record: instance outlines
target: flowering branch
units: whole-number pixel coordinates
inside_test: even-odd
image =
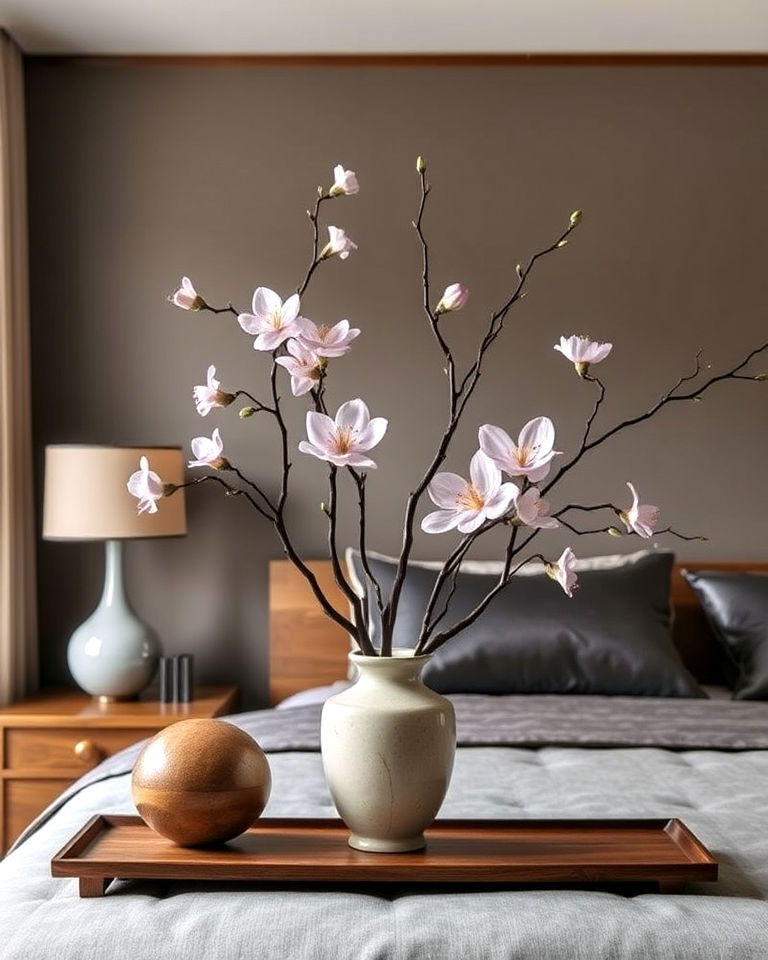
[[[514,291],[501,307],[491,315],[487,331],[478,348],[477,356],[458,387],[454,386],[452,371],[454,367],[452,352],[438,329],[437,309],[433,315],[429,305],[428,248],[421,225],[429,188],[425,178],[425,165],[420,157],[417,164],[422,191],[419,213],[414,225],[422,245],[424,266],[422,279],[424,290],[424,309],[431,328],[446,357],[450,388],[450,400],[449,419],[435,454],[421,481],[408,497],[404,521],[401,551],[389,600],[382,618],[382,656],[390,655],[394,626],[401,593],[414,540],[413,529],[416,511],[421,498],[446,458],[449,447],[468,402],[474,391],[481,375],[485,355],[502,330],[505,318],[512,306],[524,296],[524,286],[534,266],[541,258],[566,245],[568,236],[580,222],[581,215],[577,212],[572,215],[568,228],[551,244],[531,257],[525,269],[517,266],[518,281]]]
[[[695,371],[691,374],[681,376],[671,388],[647,411],[634,417],[624,420],[591,441],[585,437],[577,453],[561,468],[541,492],[546,493],[581,460],[585,453],[603,443],[611,437],[633,425],[643,422],[653,417],[663,408],[669,404],[678,401],[699,401],[705,392],[717,383],[730,379],[747,380],[759,382],[766,379],[762,374],[751,376],[738,375],[745,368],[753,358],[768,350],[768,341],[748,353],[744,359],[731,369],[712,377],[697,388],[687,393],[679,394],[675,392],[684,383],[694,380],[700,372],[700,350],[696,356]]]
[[[319,188],[313,209],[306,212],[312,228],[312,253],[303,281],[286,301],[268,287],[256,287],[250,313],[240,313],[231,305],[211,307],[185,276],[170,300],[181,309],[234,314],[241,328],[254,337],[254,349],[271,354],[270,403],[262,403],[244,389],[231,393],[222,389],[211,364],[206,383],[193,389],[196,408],[202,417],[245,396],[253,405],[239,411],[242,418],[265,412],[274,418],[280,438],[281,481],[278,496],[269,496],[225,458],[219,430],[191,441],[195,458],[189,466],[207,466],[217,471],[232,471],[243,486],[234,487],[215,473],[179,486],[214,480],[231,496],[244,496],[275,528],[286,555],[306,579],[325,613],[355,638],[362,653],[376,656],[368,622],[374,597],[383,627],[379,655],[390,656],[398,609],[414,540],[414,525],[418,505],[426,492],[438,508],[422,518],[421,528],[429,534],[457,529],[462,536],[437,573],[416,644],[416,653],[430,653],[473,623],[523,566],[536,558],[545,563],[545,570],[570,597],[577,586],[574,553],[568,546],[556,562],[547,562],[540,553],[518,560],[541,530],[562,526],[578,535],[597,533],[651,537],[665,532],[686,541],[706,539],[682,534],[670,527],[659,529],[659,507],[642,503],[632,483],[630,506],[569,504],[552,513],[544,496],[591,450],[619,432],[652,417],[673,400],[698,400],[720,380],[766,380],[742,372],[751,360],[768,349],[768,342],[752,351],[741,363],[700,383],[701,351],[697,352],[693,371],[680,376],[650,409],[594,436],[593,431],[607,392],[604,382],[589,371],[609,355],[613,345],[575,336],[561,337],[556,349],[573,364],[579,377],[594,384],[597,392],[576,451],[543,486],[560,452],[554,449],[555,427],[548,417],[536,417],[523,426],[515,440],[500,427],[486,423],[478,430],[479,449],[470,462],[470,479],[440,470],[482,374],[486,355],[500,335],[511,308],[526,295],[526,285],[538,261],[564,246],[583,216],[576,210],[556,240],[516,267],[517,282],[506,300],[490,315],[472,361],[460,376],[443,317],[467,304],[468,291],[461,282],[448,285],[435,305],[431,292],[430,252],[423,225],[430,190],[423,158],[416,160],[421,192],[416,219],[412,222],[422,253],[422,310],[442,357],[448,388],[448,416],[426,472],[406,498],[401,548],[389,597],[385,598],[369,564],[366,539],[366,472],[377,467],[368,452],[384,438],[388,421],[371,415],[362,399],[347,400],[330,416],[325,397],[329,360],[344,356],[359,333],[345,318],[332,326],[318,325],[300,314],[301,301],[320,262],[335,256],[344,261],[358,247],[340,227],[328,225],[329,241],[320,249],[319,231],[321,206],[331,198],[358,193],[357,175],[337,164],[330,189]],[[335,580],[355,612],[348,618],[334,607],[295,548],[285,522],[291,469],[290,441],[278,386],[278,367],[285,367],[294,397],[309,395],[305,438],[298,450],[328,463],[329,503],[322,508],[328,520],[328,547]],[[437,630],[448,614],[465,556],[480,537],[502,524],[511,527],[500,577],[473,610],[445,629]],[[357,595],[343,569],[337,542],[338,467],[347,467],[358,492],[359,546],[365,582],[362,598]],[[156,502],[180,487],[162,483],[143,456],[127,487],[139,501],[139,512],[156,512]],[[570,511],[591,511],[612,510],[621,525],[580,531],[565,515]]]

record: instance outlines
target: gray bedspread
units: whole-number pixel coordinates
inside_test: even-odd
[[[681,817],[713,851],[721,865],[719,882],[691,886],[689,894],[676,896],[647,893],[629,897],[616,892],[583,890],[484,890],[414,887],[359,889],[125,881],[114,884],[102,900],[80,900],[75,881],[50,878],[49,859],[84,821],[97,812],[132,813],[129,770],[137,750],[125,751],[86,776],[0,865],[0,959],[5,960],[104,960],[118,957],[133,960],[257,960],[480,960],[767,960],[768,948],[768,704],[576,697],[455,697],[461,743],[443,817]],[[334,816],[317,751],[318,706],[240,715],[232,720],[253,732],[269,752],[274,782],[267,816]]]

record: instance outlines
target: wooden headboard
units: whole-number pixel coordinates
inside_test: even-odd
[[[269,581],[270,633],[270,703],[274,704],[292,694],[311,687],[329,684],[346,676],[349,639],[347,633],[323,614],[304,578],[287,559],[270,562]],[[712,563],[693,562],[674,565],[672,577],[671,592],[675,613],[673,632],[675,643],[688,669],[701,683],[716,684],[723,682],[723,652],[711,632],[695,595],[680,573],[681,569],[768,573],[768,563]],[[334,581],[330,561],[322,560],[308,563],[332,603],[346,614],[348,604]]]

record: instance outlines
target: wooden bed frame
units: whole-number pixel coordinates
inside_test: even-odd
[[[270,703],[274,705],[292,694],[311,687],[329,684],[346,677],[349,635],[324,615],[302,575],[286,560],[270,561],[269,578],[270,639]],[[768,563],[712,563],[693,562],[676,564],[672,575],[671,592],[675,613],[673,634],[676,645],[686,666],[701,684],[723,684],[723,651],[709,629],[697,598],[681,574],[681,569],[768,573]],[[333,578],[330,561],[322,560],[308,563],[332,603],[346,613],[347,603]]]

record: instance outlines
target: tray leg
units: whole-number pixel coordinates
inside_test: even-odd
[[[677,880],[658,881],[659,892],[663,894],[683,894],[686,890],[686,881]]]
[[[79,877],[79,894],[81,898],[85,898],[100,897],[104,895],[108,886],[112,881],[113,878],[95,877]]]

